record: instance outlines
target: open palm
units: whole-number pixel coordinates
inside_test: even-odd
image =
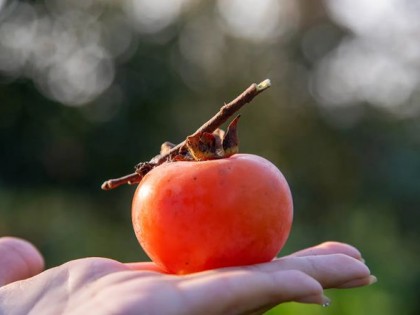
[[[375,280],[364,263],[358,250],[346,244],[331,242],[321,244],[272,261],[268,263],[242,267],[231,267],[180,276],[166,274],[152,263],[132,263],[126,264],[104,258],[87,258],[75,260],[54,268],[41,272],[43,265],[42,259],[36,250],[26,242],[12,238],[2,238],[0,242],[0,287],[0,314],[163,314],[167,315],[212,314],[259,314],[282,302],[292,301],[323,304],[329,300],[322,294],[324,288],[349,288],[371,284]]]

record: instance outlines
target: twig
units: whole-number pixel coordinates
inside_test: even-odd
[[[258,84],[253,84],[246,89],[243,93],[229,103],[222,106],[218,112],[209,120],[205,123],[190,136],[193,136],[203,132],[207,132],[211,133],[224,123],[236,112],[246,104],[252,101],[254,97],[270,87],[271,83],[269,79],[267,79]],[[131,185],[139,183],[144,176],[153,168],[166,162],[178,155],[186,151],[185,140],[184,140],[166,153],[155,158],[148,162],[139,163],[136,167],[136,172],[116,179],[110,179],[103,183],[101,187],[104,190],[109,190],[117,187],[123,184],[129,184]]]

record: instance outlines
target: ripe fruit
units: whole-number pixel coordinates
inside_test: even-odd
[[[153,169],[142,179],[135,193],[132,205],[132,217],[135,233],[144,250],[154,262],[171,273],[182,274],[223,267],[260,263],[272,260],[285,244],[291,228],[293,212],[292,197],[287,183],[281,172],[270,162],[259,156],[247,154],[236,154],[228,158],[203,161],[182,161],[165,163]]]

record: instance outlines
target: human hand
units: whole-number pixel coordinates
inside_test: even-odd
[[[263,264],[241,267],[231,267],[180,276],[167,274],[153,263],[133,263],[125,264],[105,258],[87,258],[75,260],[48,270],[26,280],[16,281],[39,273],[43,265],[42,259],[37,251],[27,243],[17,239],[7,238],[5,243],[16,242],[12,245],[4,246],[4,240],[0,239],[0,287],[0,313],[13,314],[119,314],[163,314],[167,315],[212,314],[260,314],[278,304],[289,301],[323,304],[328,302],[322,291],[326,288],[349,288],[367,285],[376,281],[364,263],[358,250],[348,245],[334,242],[327,242]]]

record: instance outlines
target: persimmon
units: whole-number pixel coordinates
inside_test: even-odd
[[[235,154],[230,157],[203,161],[184,161],[168,162],[154,168],[146,174],[137,187],[132,204],[132,220],[135,233],[142,247],[152,260],[169,273],[182,274],[223,267],[254,264],[270,261],[276,256],[286,242],[292,225],[293,209],[292,196],[286,179],[276,166],[264,158],[249,154]]]
[[[113,189],[123,184],[138,184],[132,203],[132,220],[135,233],[142,247],[154,262],[169,273],[182,274],[223,267],[255,264],[272,260],[285,244],[291,228],[293,213],[292,196],[286,180],[280,171],[269,161],[259,156],[248,154],[239,154],[239,140],[237,134],[239,115],[232,120],[225,132],[219,128],[223,124],[242,107],[271,86],[270,80],[266,79],[258,84],[253,84],[232,101],[224,104],[216,114],[178,145],[167,142],[162,144],[160,153],[148,161],[139,163],[135,167],[135,172],[122,177],[105,181],[101,187],[105,190]]]

